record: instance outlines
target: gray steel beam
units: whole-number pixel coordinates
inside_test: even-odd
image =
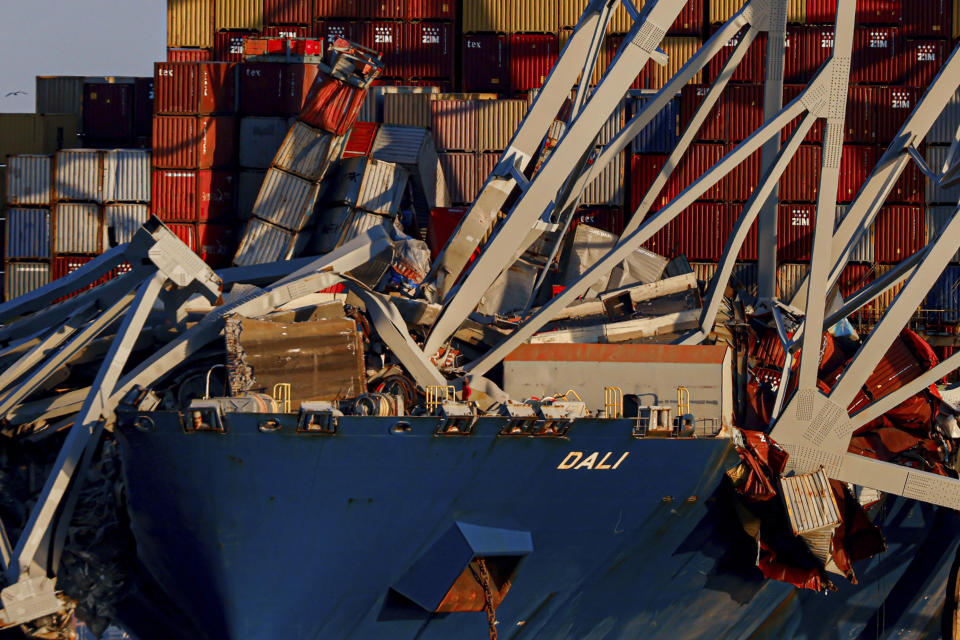
[[[764,89],[764,121],[770,120],[782,107],[783,81],[786,29],[787,0],[773,0],[770,4],[770,13],[765,64],[766,70]],[[776,183],[763,205],[757,220],[758,238],[764,238],[763,242],[758,242],[758,294],[761,299],[774,299],[776,295],[777,243],[777,219],[779,198],[778,191],[780,184]],[[771,138],[763,147],[761,153],[761,170],[764,174],[774,164],[780,149],[780,138]]]
[[[9,582],[16,582],[22,575],[30,577],[31,567],[37,566],[46,569],[42,560],[38,561],[41,541],[47,533],[89,442],[98,434],[101,428],[99,424],[105,409],[112,410],[108,403],[134,343],[167,277],[156,272],[141,285],[114,341],[100,368],[78,418],[76,426],[69,433],[15,549],[7,574]]]
[[[475,375],[483,375],[521,344],[533,335],[613,268],[621,263],[631,254],[744,160],[757,150],[772,136],[776,135],[796,117],[808,109],[803,101],[809,94],[805,91],[785,107],[778,116],[753,133],[655,215],[643,222],[639,228],[621,241],[610,251],[563,291],[546,304],[513,333],[481,358],[467,365],[465,370]]]
[[[804,138],[817,120],[817,115],[809,112],[792,135],[786,147],[778,149],[773,163],[765,171],[760,183],[753,192],[744,207],[731,234],[727,240],[722,260],[711,282],[706,295],[707,300],[701,312],[699,331],[683,342],[687,344],[698,343],[712,331],[721,304],[738,255],[755,220],[765,208],[769,197],[773,193],[782,175],[799,148]],[[778,311],[774,310],[776,318]]]
[[[667,30],[679,13],[683,3],[676,0],[659,0],[648,12],[644,23],[633,27],[603,78],[580,113],[495,233],[483,252],[468,270],[461,284],[450,297],[428,338],[424,351],[431,355],[448,339],[475,308],[482,296],[501,273],[512,264],[513,257],[527,248],[525,244],[531,229],[557,195],[566,180],[569,170],[591,146],[601,128],[621,100],[641,69],[661,42]]]
[[[881,277],[858,290],[848,297],[838,309],[829,315],[824,325],[830,327],[847,317],[912,275],[916,265],[925,257],[925,251],[921,251],[900,263]]]
[[[938,238],[926,251],[926,256],[909,277],[883,317],[851,360],[829,394],[831,401],[841,406],[849,405],[922,301],[932,286],[960,247],[960,207]]]
[[[46,308],[56,299],[91,284],[117,266],[124,260],[128,245],[121,245],[111,249],[96,257],[76,270],[41,287],[0,305],[0,322],[6,322],[21,315]]]
[[[504,203],[517,184],[507,167],[514,167],[522,173],[536,154],[547,132],[583,69],[583,62],[590,47],[594,30],[603,9],[618,0],[591,0],[570,39],[565,46],[542,88],[537,95],[507,148],[502,154],[496,170],[487,179],[479,194],[439,255],[435,258],[428,280],[434,283],[441,296],[447,296],[481,240],[489,230]]]

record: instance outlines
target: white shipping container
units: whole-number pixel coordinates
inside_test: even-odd
[[[960,184],[947,188],[941,188],[937,186],[930,180],[926,180],[926,204],[951,204],[955,206],[960,202]],[[947,146],[928,146],[926,153],[926,161],[931,170],[938,172],[942,171],[949,149]]]
[[[55,157],[54,172],[54,186],[55,198],[59,201],[90,202],[102,202],[101,188],[102,170],[102,152],[94,149],[74,149],[58,151]]]
[[[146,203],[151,201],[151,151],[118,149],[105,152],[103,160],[103,202],[131,202]]]
[[[370,156],[375,159],[399,164],[410,172],[413,189],[414,202],[419,223],[422,228],[426,228],[429,218],[429,213],[433,208],[450,206],[450,198],[432,136],[427,129],[394,125],[382,125],[379,129],[373,143]]]
[[[623,176],[624,172],[623,164],[624,160],[624,154],[619,152],[614,158],[602,171],[591,173],[591,183],[585,188],[581,202],[585,205],[598,205],[623,206],[624,200]],[[591,170],[589,166],[584,169],[585,173]]]
[[[136,232],[150,217],[148,205],[128,203],[119,203],[117,204],[109,204],[104,207],[104,230],[108,245],[112,247],[130,242]]]
[[[960,125],[960,88],[956,93],[951,97],[943,111],[933,125],[926,138],[926,142],[930,144],[952,144],[957,129]]]
[[[239,161],[241,167],[255,169],[265,169],[269,168],[277,152],[280,148],[290,128],[292,119],[279,117],[246,117],[241,120],[240,128]]]
[[[319,186],[315,183],[275,168],[268,171],[252,212],[254,216],[295,232],[302,230],[310,222],[318,196]]]
[[[925,215],[926,241],[928,244],[938,238],[947,225],[951,220],[956,210],[955,206],[932,206],[926,208]],[[960,262],[960,250],[951,258],[951,262]]]
[[[866,234],[857,245],[849,259],[850,262],[862,262],[872,264],[875,260],[875,224],[871,224]],[[836,208],[836,224],[838,227],[848,209],[848,205],[838,205]]]
[[[434,94],[440,92],[440,88],[432,86],[427,87],[411,86],[374,86],[369,88],[368,93],[359,113],[357,120],[363,122],[371,122],[382,123],[384,119],[384,95],[405,93],[410,94]]]
[[[54,252],[60,254],[95,254],[101,252],[103,232],[100,206],[93,203],[58,203],[55,209],[53,233],[54,241]]]
[[[48,155],[20,155],[8,157],[7,162],[7,202],[16,205],[30,205],[43,206],[51,204],[51,179],[52,157]]]
[[[294,249],[298,234],[268,223],[257,218],[252,218],[249,222],[243,235],[241,244],[234,259],[235,266],[247,266],[280,261],[290,257]]]
[[[50,258],[50,211],[46,209],[31,209],[11,208],[6,211],[6,221],[4,237],[6,246],[5,255],[6,259],[17,258]]]
[[[40,262],[20,262],[12,263],[8,262],[5,266],[5,285],[4,289],[5,299],[9,301],[48,284],[50,280],[50,264]]]
[[[363,210],[384,215],[395,216],[399,210],[409,177],[409,173],[397,164],[358,157],[344,160],[341,165],[337,181],[324,199],[331,203],[344,203]]]
[[[340,150],[345,139],[309,126],[297,120],[289,130],[274,158],[273,165],[284,171],[301,177],[307,180],[318,182],[322,179],[332,161],[339,157]]]
[[[780,299],[786,302],[791,300],[809,271],[809,266],[804,264],[784,264],[777,267],[777,294]]]

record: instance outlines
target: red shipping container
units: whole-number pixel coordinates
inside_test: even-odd
[[[751,225],[744,242],[738,254],[737,261],[754,261],[758,259],[757,221],[754,221]],[[744,205],[739,203],[734,203],[726,206],[724,234],[725,234],[725,243],[731,236],[735,226],[743,210]]]
[[[250,36],[257,36],[256,32],[246,31],[219,31],[214,34],[214,59],[218,61],[233,62],[242,62],[244,53],[244,38]]]
[[[404,8],[405,0],[358,0],[358,11],[361,18],[372,20],[400,20],[404,18]]]
[[[237,146],[236,119],[232,116],[188,116],[163,115],[155,117],[153,132],[153,166],[168,169],[206,169],[218,167],[231,167],[234,163]]]
[[[350,130],[357,118],[366,95],[365,90],[357,88],[325,75],[318,75],[299,115],[300,120],[310,125],[337,135],[344,135]]]
[[[307,25],[311,22],[313,10],[313,0],[263,0],[263,19],[265,24],[274,25]]]
[[[954,3],[949,0],[910,0],[904,3],[902,12],[901,31],[903,36],[949,38],[952,31],[952,16]]]
[[[325,20],[329,18],[357,18],[359,0],[314,0],[313,11],[314,17],[321,20]]]
[[[134,118],[134,83],[86,83],[84,87],[83,110],[82,116],[84,137],[84,144],[89,147],[128,146],[132,143]]]
[[[175,170],[153,169],[152,174],[152,185],[151,212],[163,221],[203,221],[232,218],[234,206],[234,176],[232,172],[221,170]]]
[[[721,189],[725,199],[731,202],[745,202],[750,196],[759,183],[761,176],[761,151],[759,150],[749,156],[721,181]],[[728,154],[735,148],[735,144],[728,144],[724,150]]]
[[[194,114],[235,113],[236,64],[221,62],[206,62],[202,63],[155,63],[155,112],[159,114]]]
[[[450,207],[446,208],[438,208],[431,210],[427,231],[426,241],[433,256],[438,256],[454,232],[467,211],[467,207]]]
[[[866,143],[875,143],[878,125],[877,120],[877,107],[879,100],[880,88],[867,86],[850,86],[848,90],[844,137],[845,142]]]
[[[285,115],[286,98],[287,94],[284,79],[285,64],[265,62],[247,62],[240,65],[240,76],[239,111],[245,115],[268,116]]]
[[[73,272],[94,259],[94,256],[58,256],[53,258],[51,273],[51,279],[54,280],[61,278]],[[90,285],[87,288],[94,286]]]
[[[832,53],[834,45],[834,27],[801,27],[787,26],[787,46],[785,51],[784,72],[784,83],[804,84],[810,80]]]
[[[922,208],[917,206],[904,206],[894,205],[883,207],[877,215],[875,225],[876,235],[875,254],[877,263],[899,263],[923,248],[926,243],[924,213]]]
[[[368,156],[371,150],[377,132],[379,128],[379,124],[370,122],[356,122],[350,132],[344,147],[342,155],[343,158],[363,156]]]
[[[907,40],[904,45],[903,58],[900,67],[903,71],[903,76],[897,81],[908,86],[926,89],[932,82],[942,67],[950,53],[945,40],[927,40]]]
[[[345,39],[352,42],[360,42],[361,38],[363,24],[358,22],[322,20],[314,24],[314,37],[321,39],[328,48],[331,45],[338,39]]]
[[[403,32],[404,23],[396,22],[369,22],[362,25],[360,44],[379,52],[384,66],[383,77],[402,78],[404,74],[406,53]]]
[[[167,48],[167,62],[193,62],[212,61],[214,58],[213,50],[205,48]]]
[[[406,18],[409,20],[445,20],[454,21],[456,18],[456,11],[457,5],[456,0],[406,0]]]
[[[661,195],[666,196],[667,201],[671,200],[690,185],[702,176],[724,156],[724,145],[717,143],[694,143],[689,148],[670,177]],[[723,179],[713,186],[700,196],[699,200],[724,200],[724,195],[722,191]]]
[[[837,199],[837,203],[848,203],[853,200],[873,169],[879,156],[875,146],[845,145],[842,153]]]
[[[859,24],[896,24],[900,22],[902,12],[903,0],[857,0],[856,22]]]
[[[195,251],[207,264],[214,268],[229,267],[237,247],[234,232],[234,227],[221,224],[214,224],[198,223],[195,227],[196,246]]]
[[[708,114],[696,136],[696,140],[711,141],[722,141],[726,139],[727,132],[724,95],[721,95]],[[694,85],[685,85],[681,91],[680,108],[680,130],[684,131],[688,126],[697,110],[703,102],[710,89],[708,85]],[[723,91],[725,95],[730,87]]]
[[[806,14],[805,16],[807,24],[834,24],[836,17],[837,0],[806,0]]]
[[[701,35],[703,31],[703,27],[704,23],[703,19],[705,11],[704,6],[704,0],[690,0],[684,3],[683,8],[674,22],[668,30],[669,34],[692,35]]]
[[[876,87],[877,103],[877,143],[886,145],[895,138],[897,134],[916,105],[919,90],[909,87]]]
[[[283,82],[283,97],[281,109],[283,115],[295,115],[300,113],[319,72],[319,67],[314,64],[291,63],[284,65]]]
[[[778,228],[777,247],[778,259],[787,262],[803,262],[811,260],[812,240],[815,221],[816,205],[808,204],[794,204],[792,205],[779,205],[778,212]]]
[[[462,35],[461,77],[463,90],[467,92],[509,92],[508,44],[506,36],[491,34],[487,35]]]
[[[838,283],[840,293],[845,299],[848,298],[862,288],[870,284],[874,278],[874,272],[871,265],[861,264],[847,264],[842,271]],[[866,304],[858,311],[853,314],[852,318],[855,320],[861,318],[867,319],[871,317],[873,306],[873,302]]]
[[[545,81],[557,59],[558,53],[558,40],[556,35],[512,34],[510,38],[510,82],[511,90],[515,92],[539,88]]]
[[[682,212],[673,222],[673,237],[677,246],[676,250],[691,260],[720,261],[727,238],[728,220],[727,205],[720,203],[695,203]]]
[[[262,33],[264,37],[291,39],[300,39],[313,37],[313,30],[311,26],[291,25],[284,25],[282,26],[268,26],[264,28]]]
[[[404,78],[434,78],[453,79],[454,73],[455,53],[453,49],[454,41],[454,31],[452,23],[439,23],[417,22],[405,24],[404,42],[408,48],[406,66],[403,74]]]
[[[732,76],[731,81],[736,82],[763,83],[765,79],[766,33],[760,33],[751,45]],[[710,83],[714,82],[720,74],[724,66],[749,28],[745,27],[726,43],[717,55],[710,60],[707,67],[707,77]]]
[[[821,147],[812,145],[801,145],[796,154],[787,167],[780,181],[779,190],[780,200],[784,202],[816,202],[819,185],[819,180],[821,160]]]
[[[893,203],[924,204],[926,179],[924,175],[917,165],[913,162],[909,162],[899,177],[893,189],[887,199],[887,201]],[[882,155],[882,151],[878,151],[877,156]]]
[[[737,142],[744,140],[763,124],[764,92],[764,86],[760,84],[739,84],[737,85],[730,85],[724,90],[724,95],[721,99],[724,104],[723,111],[724,124],[727,131],[726,141]]]
[[[575,214],[571,224],[571,229],[575,228],[577,224],[584,224],[610,232],[618,235],[621,234],[624,228],[624,212],[622,208],[616,207],[581,207]]]
[[[631,216],[646,194],[654,180],[665,164],[667,158],[667,154],[645,154],[631,156],[630,208]],[[673,239],[672,226],[668,224],[642,246],[661,255],[672,256],[675,249]],[[660,209],[667,203],[667,199],[662,194],[658,194],[650,211],[648,217]]]
[[[900,68],[902,44],[898,27],[859,27],[855,27],[851,67],[851,84],[892,84],[898,82],[901,73]]]

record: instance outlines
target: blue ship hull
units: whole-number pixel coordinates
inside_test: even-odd
[[[631,421],[579,420],[564,438],[497,436],[504,420],[483,417],[469,436],[436,437],[437,418],[408,418],[409,430],[394,434],[395,418],[341,418],[336,436],[296,433],[296,416],[281,416],[282,429],[269,434],[258,431],[263,415],[228,414],[227,433],[183,432],[177,412],[155,412],[152,432],[134,429],[122,415],[118,429],[132,526],[142,564],[196,627],[200,637],[250,640],[284,638],[488,638],[487,618],[483,611],[433,613],[406,597],[411,589],[443,590],[444,542],[457,527],[528,534],[530,542],[496,615],[500,638],[854,638],[889,633],[904,637],[937,637],[944,590],[960,536],[955,514],[906,500],[888,499],[878,517],[887,537],[888,551],[855,567],[862,583],[827,595],[799,591],[786,584],[761,579],[726,496],[723,474],[739,460],[729,439],[634,439]],[[571,452],[582,452],[582,468],[570,464]]]

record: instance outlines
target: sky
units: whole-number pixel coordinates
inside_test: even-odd
[[[163,60],[165,56],[166,0],[0,0],[0,112],[35,112],[35,75],[128,76],[153,76],[153,61]],[[23,90],[26,94],[11,96],[6,94]]]

